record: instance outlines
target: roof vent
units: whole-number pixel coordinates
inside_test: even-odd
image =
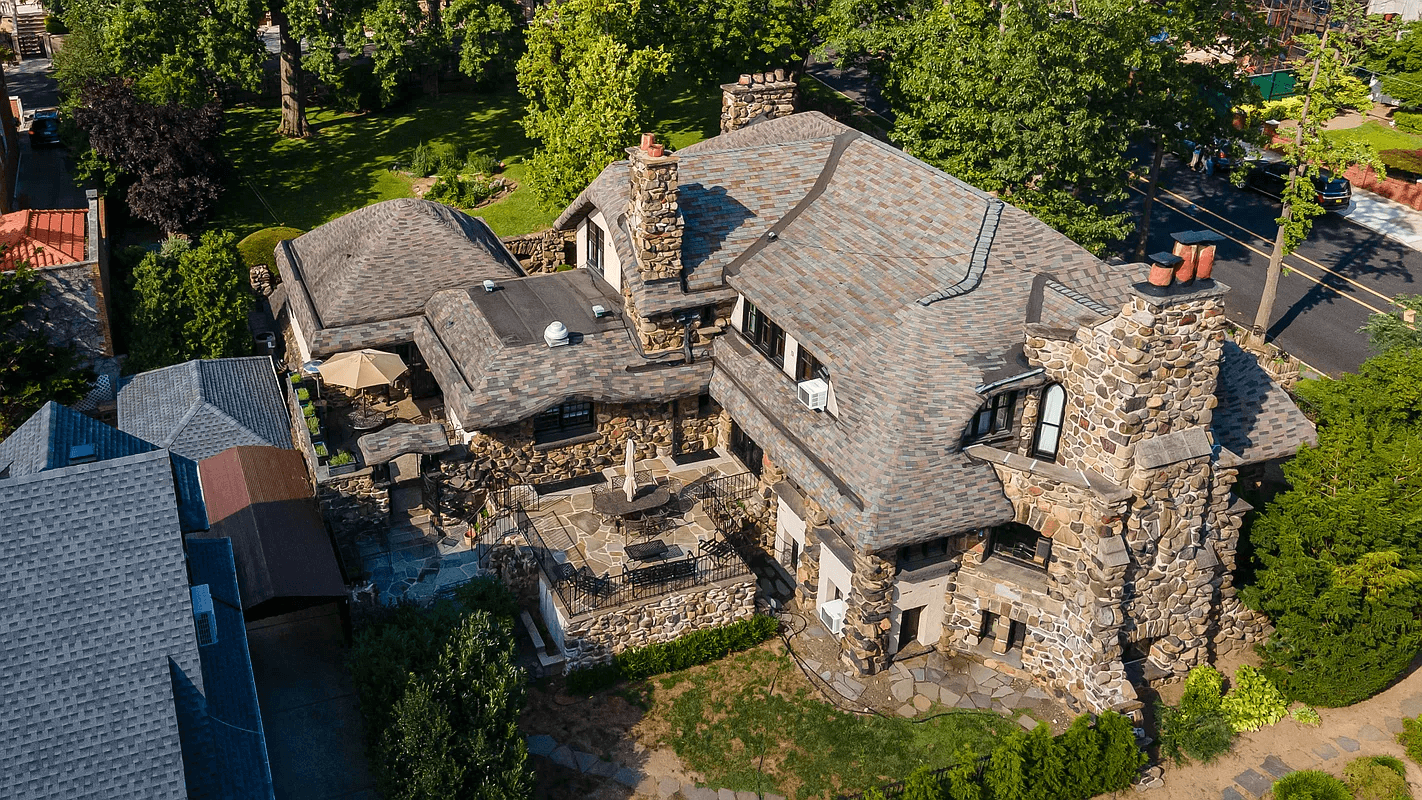
[[[482,284],[483,287],[486,292],[491,293],[497,289],[497,284],[492,279],[485,279]]]
[[[602,318],[607,316],[608,314],[607,308],[600,304],[594,304],[592,307],[592,312],[595,318]]]
[[[192,586],[190,590],[196,631],[199,646],[214,645],[218,641],[217,625],[214,607],[209,587],[206,583],[202,585]]]
[[[569,333],[565,325],[559,321],[554,321],[547,326],[544,333],[544,340],[548,347],[552,348],[554,347],[565,346],[569,344]]]
[[[69,451],[68,460],[69,465],[89,463],[97,461],[96,449],[92,443],[88,443],[71,446]]]

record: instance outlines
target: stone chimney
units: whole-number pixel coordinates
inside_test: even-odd
[[[721,119],[721,132],[726,133],[740,129],[757,117],[778,118],[795,113],[798,97],[798,86],[783,68],[772,72],[741,75],[736,83],[723,85],[723,105]]]
[[[665,152],[664,146],[656,142],[653,134],[643,134],[641,146],[627,149],[629,160],[629,200],[627,214],[632,243],[643,279],[648,281],[680,278],[682,269],[681,253],[684,222],[678,204],[678,157]]]

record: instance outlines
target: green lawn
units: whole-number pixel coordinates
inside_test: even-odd
[[[1337,140],[1363,141],[1372,144],[1379,152],[1394,149],[1402,149],[1411,150],[1422,149],[1422,136],[1391,128],[1376,121],[1370,121],[1358,127],[1324,132],[1325,136]]]
[[[525,101],[513,89],[496,93],[446,93],[437,98],[419,98],[395,109],[357,116],[313,108],[308,116],[317,135],[308,140],[286,140],[274,133],[280,116],[278,107],[229,109],[222,145],[234,165],[234,175],[213,224],[234,230],[240,238],[266,226],[283,225],[308,230],[345,213],[379,201],[412,196],[409,179],[391,169],[408,158],[419,142],[448,142],[488,153],[506,162],[505,176],[521,184],[525,177],[525,161],[535,148],[519,124]],[[713,82],[703,85],[675,82],[653,100],[654,130],[675,147],[683,147],[719,132],[720,91]],[[521,186],[510,197],[477,211],[499,235],[512,236],[549,227],[557,212],[540,208],[532,193]]]
[[[719,662],[654,679],[646,683],[647,729],[662,746],[670,746],[689,768],[703,774],[708,785],[717,788],[776,792],[798,799],[828,797],[840,792],[859,790],[904,777],[919,766],[941,767],[957,762],[965,756],[988,753],[996,735],[1010,729],[1012,723],[995,714],[954,712],[918,724],[898,717],[862,716],[844,712],[824,703],[777,643],[736,655]],[[774,678],[775,692],[768,691]]]

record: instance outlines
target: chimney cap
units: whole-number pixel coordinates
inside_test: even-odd
[[[1225,237],[1218,233],[1208,230],[1202,230],[1200,231],[1183,231],[1172,233],[1171,236],[1174,241],[1181,244],[1192,245],[1210,242],[1215,242],[1224,241]]]
[[[1174,268],[1183,262],[1183,257],[1171,253],[1162,251],[1148,256],[1150,263],[1162,266]]]

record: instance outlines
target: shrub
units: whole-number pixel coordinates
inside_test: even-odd
[[[470,174],[479,174],[491,176],[498,170],[499,164],[498,160],[494,157],[485,153],[472,151],[467,154],[464,165],[464,172]]]
[[[1389,171],[1399,171],[1408,173],[1412,176],[1422,175],[1422,150],[1414,149],[1390,149],[1379,152],[1379,156]]]
[[[1405,767],[1400,760],[1387,756],[1372,756],[1358,758],[1349,763],[1343,771],[1347,786],[1356,800],[1410,800],[1412,795],[1405,779]]]
[[[1398,128],[1404,130],[1416,133],[1422,133],[1422,113],[1395,111],[1392,118]]]
[[[1229,750],[1236,731],[1224,709],[1221,695],[1222,675],[1210,665],[1201,665],[1192,669],[1187,677],[1181,701],[1177,706],[1157,705],[1157,716],[1162,752],[1178,764],[1191,760],[1208,763]]]
[[[272,227],[257,231],[243,238],[238,244],[238,251],[245,265],[250,269],[263,265],[276,276],[275,249],[279,242],[296,238],[304,233],[301,229],[288,227]]]
[[[1321,724],[1321,719],[1317,711],[1313,708],[1307,705],[1303,705],[1289,710],[1289,716],[1297,722],[1304,725],[1311,726],[1317,726]]]
[[[439,142],[428,144],[422,142],[416,146],[411,157],[410,172],[418,177],[425,177],[447,171],[459,171],[465,160],[465,155],[462,148],[451,143]]]
[[[725,625],[693,632],[671,641],[628,650],[615,656],[611,662],[573,671],[566,677],[566,687],[570,692],[588,694],[601,690],[623,680],[640,680],[654,675],[680,670],[723,657],[732,652],[748,649],[777,634],[779,623],[775,618],[761,614]]]
[[[313,416],[308,416],[306,419],[306,425],[312,437],[319,436],[320,432],[320,427],[318,419]]]
[[[1235,732],[1254,731],[1277,722],[1287,714],[1288,703],[1280,691],[1263,673],[1251,666],[1243,665],[1236,671],[1234,685],[1221,702],[1221,707]]]
[[[1402,723],[1404,731],[1396,735],[1397,741],[1404,747],[1406,756],[1415,763],[1422,765],[1422,718],[1403,718]]]
[[[47,15],[45,18],[44,26],[47,33],[59,35],[68,34],[70,31],[61,16]]]
[[[901,800],[944,800],[943,787],[928,767],[920,767],[907,778],[903,792],[900,796]]]
[[[355,462],[355,458],[349,451],[341,450],[329,459],[329,466],[341,466],[350,464]]]
[[[1341,780],[1321,771],[1308,770],[1291,773],[1273,784],[1273,800],[1352,800],[1352,796],[1347,787]]]
[[[427,199],[437,202],[469,208],[473,208],[488,198],[493,196],[497,189],[492,180],[481,175],[466,178],[449,169],[445,169],[426,195]]]

